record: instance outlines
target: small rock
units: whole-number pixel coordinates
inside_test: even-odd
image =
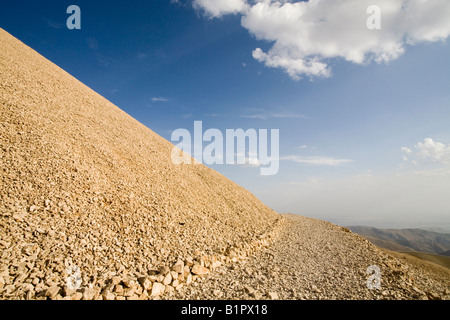
[[[209,269],[198,264],[195,264],[192,268],[192,273],[195,275],[201,276],[204,275],[209,274],[210,270]]]
[[[193,281],[193,279],[192,274],[189,273],[186,278],[186,285],[190,285]]]
[[[190,267],[186,265],[184,268],[183,275],[185,279],[191,272],[190,269]]]
[[[279,298],[277,293],[275,292],[270,292],[269,291],[268,296],[271,300],[278,300]]]
[[[31,300],[35,297],[35,293],[34,290],[29,290],[26,295],[25,299],[27,300]]]
[[[126,290],[125,289],[124,296],[127,297],[131,297],[135,295],[135,293],[136,289],[132,287],[133,288],[130,288]]]
[[[155,281],[162,283],[164,281],[165,277],[165,276],[161,274],[157,276],[157,280]]]
[[[312,291],[316,293],[321,293],[321,291],[317,286],[313,285],[312,287]]]
[[[183,273],[184,269],[184,262],[180,260],[173,266],[173,271],[177,272],[179,274]]]
[[[83,295],[81,292],[76,292],[71,296],[71,300],[77,300],[77,301],[82,299]]]
[[[171,273],[168,273],[164,279],[163,282],[164,285],[166,286],[170,284],[171,284],[172,280],[172,276]]]
[[[164,266],[160,268],[159,271],[160,274],[165,276],[166,275],[170,272],[170,268],[166,266]]]
[[[110,301],[115,300],[115,295],[109,290],[105,290],[102,292],[102,296],[104,300],[108,300]]]
[[[185,262],[185,265],[189,267],[193,266],[194,264],[193,260],[194,261],[195,260],[191,257],[188,257]]]
[[[96,293],[94,289],[89,288],[85,288],[81,290],[83,295],[83,300],[87,300],[89,301],[93,300]]]
[[[174,288],[178,291],[180,291],[181,290],[184,285],[185,284],[181,283],[179,285]]]
[[[8,277],[9,275],[9,270],[8,266],[4,265],[1,265],[0,268],[0,277]]]
[[[414,286],[411,288],[420,295],[425,295],[425,293],[421,290]]]
[[[175,288],[173,286],[169,285],[165,287],[165,292],[170,293],[175,291]]]
[[[112,283],[113,285],[117,285],[121,283],[121,278],[118,276],[114,276],[112,279]]]
[[[431,291],[427,293],[428,298],[431,300],[441,300],[441,297],[435,292]]]
[[[135,281],[129,278],[126,278],[122,279],[122,282],[125,287],[130,288],[135,284]]]
[[[152,285],[152,281],[148,278],[150,277],[142,277],[138,279],[138,281],[143,288],[144,290],[148,290],[150,289]]]
[[[64,286],[62,290],[62,295],[65,296],[72,296],[75,292],[77,290],[72,289],[67,286]]]
[[[157,282],[158,281],[158,277],[159,276],[151,275],[147,278],[152,282]]]
[[[149,296],[148,297],[148,293],[147,291],[143,291],[143,293],[139,296],[139,300],[148,300]]]
[[[245,286],[244,288],[245,292],[249,294],[250,295],[252,295],[256,290],[253,288],[249,286]]]
[[[152,287],[152,289],[151,296],[153,297],[160,296],[165,290],[165,286],[163,284],[159,283],[154,283]]]
[[[45,292],[45,296],[51,299],[55,298],[58,294],[60,290],[60,287],[58,286],[52,286]]]
[[[120,295],[121,294],[123,294],[124,290],[123,286],[121,285],[115,285],[114,288],[113,292]]]

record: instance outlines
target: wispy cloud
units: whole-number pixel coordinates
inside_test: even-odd
[[[41,19],[46,23],[48,27],[55,29],[61,29],[64,25],[62,23],[58,23],[48,19],[44,18]]]
[[[92,50],[94,54],[98,64],[101,67],[107,68],[108,67],[112,64],[117,62],[115,59],[111,58],[100,53],[99,48],[100,48],[98,40],[94,37],[91,37],[86,39],[86,43],[88,47]]]
[[[316,149],[316,148],[315,146],[305,145],[300,145],[302,146],[298,146],[298,149],[304,150],[309,149]]]
[[[142,52],[138,52],[136,56],[137,58],[141,60],[142,59],[143,59],[147,58],[147,54]]]
[[[309,157],[292,155],[290,156],[281,157],[280,160],[292,161],[298,163],[311,165],[322,166],[339,166],[345,164],[354,162],[354,160],[348,159],[341,159],[329,157],[319,156],[315,156]]]
[[[206,117],[210,117],[214,118],[219,117],[228,117],[230,116],[226,114],[212,113],[208,113],[203,115]]]
[[[168,98],[162,97],[154,97],[151,99],[153,103],[162,102],[168,102],[169,100]]]
[[[99,49],[99,45],[97,40],[95,38],[91,37],[86,39],[86,44],[87,42],[88,47],[95,51]]]
[[[116,62],[117,61],[111,58],[98,53],[96,53],[96,58],[99,65],[100,66],[105,68],[110,66],[111,64]]]
[[[302,114],[295,113],[289,112],[276,112],[272,113],[262,112],[261,113],[245,114],[241,115],[242,118],[256,119],[263,120],[271,119],[276,118],[288,118],[301,119],[305,119],[309,118],[306,115]]]

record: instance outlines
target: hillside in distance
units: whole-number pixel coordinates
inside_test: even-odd
[[[450,250],[450,234],[439,233],[420,229],[381,229],[363,226],[352,226],[348,229],[366,238],[373,243],[380,247],[399,252],[407,252],[412,251],[435,254],[438,255],[448,255],[448,251]]]

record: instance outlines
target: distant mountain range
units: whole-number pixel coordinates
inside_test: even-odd
[[[364,226],[351,226],[348,227],[351,231],[364,237],[373,243],[378,246],[392,251],[403,252],[420,252],[446,256],[450,256],[450,234],[442,233],[420,229],[381,229]]]

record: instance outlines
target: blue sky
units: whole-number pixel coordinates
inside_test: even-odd
[[[170,141],[172,131],[178,128],[193,129],[194,120],[201,120],[205,129],[280,129],[280,171],[276,176],[262,177],[258,168],[224,165],[212,167],[252,192],[276,211],[297,213],[343,224],[363,224],[386,227],[450,226],[450,200],[447,194],[450,189],[450,44],[448,38],[450,26],[440,14],[450,13],[448,1],[432,0],[429,8],[414,7],[414,0],[408,12],[388,6],[386,0],[370,1],[382,7],[382,30],[366,30],[367,13],[352,5],[355,0],[340,0],[321,7],[314,2],[222,0],[168,1],[18,1],[0,3],[0,26],[162,136]],[[66,8],[74,3],[81,8],[81,30],[68,30]],[[315,28],[307,21],[319,21]],[[308,66],[319,64],[319,70]],[[401,6],[404,1],[394,0]],[[322,12],[328,12],[325,20]]]

